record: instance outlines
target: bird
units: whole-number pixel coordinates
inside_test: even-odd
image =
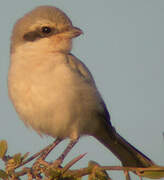
[[[20,118],[26,126],[31,128],[36,131],[39,135],[47,135],[62,140],[69,138],[70,142],[66,151],[68,152],[77,142],[79,138],[85,135],[93,136],[101,143],[107,147],[121,162],[123,166],[138,167],[152,167],[156,165],[153,161],[137,149],[121,136],[112,125],[110,115],[103,99],[97,87],[94,79],[90,71],[84,63],[71,53],[72,47],[72,40],[84,33],[80,28],[74,26],[69,18],[63,11],[56,7],[44,5],[45,6],[39,6],[27,13],[15,23],[11,36],[10,63],[8,77],[8,88],[9,96]]]

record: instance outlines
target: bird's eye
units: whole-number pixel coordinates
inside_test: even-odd
[[[41,30],[44,34],[48,34],[51,33],[52,29],[50,27],[46,26],[45,26],[41,28]]]

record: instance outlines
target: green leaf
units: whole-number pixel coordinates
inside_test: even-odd
[[[4,178],[3,179],[8,177],[7,173],[4,171],[0,169],[0,178]]]
[[[20,164],[22,161],[21,153],[18,153],[14,155],[13,158],[16,165]]]
[[[57,169],[49,168],[45,171],[45,175],[48,177],[50,177],[50,179],[55,179],[53,178],[57,177],[61,176],[62,171]]]
[[[149,178],[152,179],[157,179],[164,178],[164,167],[162,166],[155,165],[155,166],[148,167],[147,170],[145,169],[146,170],[136,171],[136,173],[138,176]]]
[[[5,140],[1,140],[0,143],[0,157],[2,160],[5,155],[7,151],[8,147],[7,142]]]
[[[101,167],[98,163],[94,161],[90,161],[88,167],[92,168],[92,170],[91,174],[90,174],[88,179],[91,180],[110,180],[111,179],[108,175],[106,171],[101,169]]]
[[[22,156],[22,160],[24,160],[28,157],[29,153],[28,151],[27,153],[26,153]]]

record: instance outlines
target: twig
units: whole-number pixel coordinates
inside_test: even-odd
[[[139,175],[140,180],[142,180],[144,179],[140,176]]]
[[[14,176],[17,177],[22,176],[29,173],[31,174],[31,168],[23,168],[22,170],[15,173]]]
[[[127,170],[123,172],[125,173],[124,174],[126,178],[126,180],[131,180],[129,172]]]
[[[28,163],[43,153],[47,150],[52,149],[50,148],[55,146],[54,145],[56,141],[56,139],[54,142],[46,147],[40,151],[36,153],[26,160],[14,168],[16,169]]]
[[[72,160],[67,164],[65,166],[63,169],[63,174],[71,167],[78,161],[84,157],[87,153],[83,153],[85,154],[82,154]]]

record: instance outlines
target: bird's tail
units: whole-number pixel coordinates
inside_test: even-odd
[[[123,166],[136,167],[147,167],[154,166],[155,164],[155,163],[142,153],[125,140],[125,139],[118,134],[113,127],[105,126],[103,132],[101,128],[99,128],[100,132],[97,131],[94,135],[94,136],[112,152],[114,153],[117,158],[121,161]]]

